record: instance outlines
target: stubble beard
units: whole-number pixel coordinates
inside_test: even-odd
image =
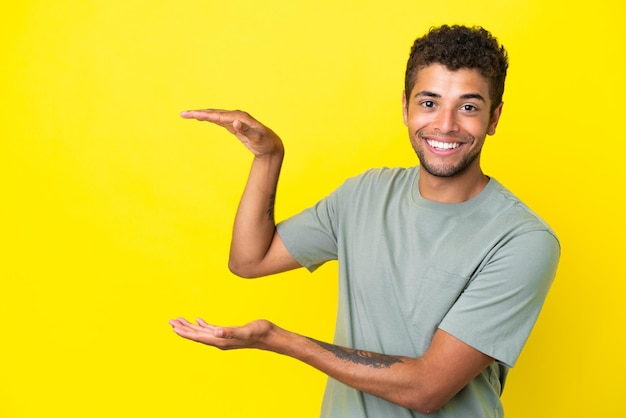
[[[446,178],[454,177],[462,174],[474,163],[480,154],[481,150],[480,148],[471,153],[466,155],[456,164],[443,163],[437,164],[431,164],[425,156],[426,141],[417,133],[416,135],[418,143],[423,143],[421,147],[414,143],[414,150],[418,158],[421,167],[428,173],[435,177]],[[473,138],[469,142],[466,137],[462,142],[466,144],[473,142]]]

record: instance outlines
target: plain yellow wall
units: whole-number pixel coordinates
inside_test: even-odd
[[[233,137],[212,126],[178,118],[179,111],[193,107],[244,108],[283,136],[287,151],[277,206],[277,218],[283,218],[317,201],[349,176],[375,166],[408,166],[416,164],[400,115],[404,68],[411,42],[431,26],[446,23],[479,24],[491,30],[510,51],[510,70],[499,132],[487,142],[483,160],[486,171],[513,190],[552,225],[562,240],[563,253],[558,275],[537,326],[507,384],[503,398],[508,418],[624,416],[625,336],[624,223],[624,70],[624,1],[562,2],[503,0],[481,4],[459,0],[378,2],[370,1],[13,1],[2,10],[0,149],[1,206],[0,315],[0,417],[317,417],[325,376],[291,359],[256,351],[222,352],[179,339],[171,331],[167,319],[181,315],[229,325],[265,317],[293,331],[330,341],[334,327],[336,265],[330,264],[312,275],[302,270],[251,282],[233,277],[226,265],[231,224],[251,158]]]

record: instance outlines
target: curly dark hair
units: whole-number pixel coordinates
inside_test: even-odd
[[[488,80],[490,88],[491,114],[502,101],[506,74],[508,67],[508,59],[507,52],[489,32],[480,26],[470,27],[456,25],[450,26],[444,25],[439,27],[431,28],[427,34],[415,40],[408,59],[405,77],[405,93],[407,101],[416,81],[417,74],[419,70],[433,63],[441,64],[453,71],[464,68],[477,69]]]

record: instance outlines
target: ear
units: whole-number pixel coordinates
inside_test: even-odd
[[[495,134],[497,125],[501,115],[503,106],[503,102],[501,102],[497,108],[494,111],[491,117],[491,119],[489,123],[488,132],[487,130],[488,135],[493,135]]]
[[[408,102],[407,100],[405,91],[403,91],[402,94],[402,103],[403,121],[406,127],[407,125],[408,127]]]

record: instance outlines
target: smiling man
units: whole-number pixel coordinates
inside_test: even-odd
[[[274,199],[285,148],[276,134],[244,112],[215,110],[185,111],[183,117],[216,123],[235,135],[255,156],[235,220],[229,265],[233,272],[243,277],[258,277],[304,266],[312,271],[329,260],[339,259],[339,300],[336,333],[332,344],[295,334],[263,319],[238,327],[220,327],[198,320],[194,324],[182,318],[170,321],[176,334],[221,349],[258,348],[294,357],[329,375],[321,417],[418,417],[426,414],[442,417],[503,417],[500,397],[509,368],[513,366],[537,318],[555,274],[560,252],[559,242],[551,229],[513,194],[481,170],[480,155],[487,136],[494,134],[502,112],[502,98],[508,62],[505,50],[485,29],[442,25],[414,42],[407,66],[403,102],[404,122],[420,164],[412,168],[374,169],[350,179],[318,204],[276,225],[273,216]]]
[[[469,199],[482,190],[489,180],[481,172],[480,163],[480,156],[486,135],[494,135],[502,108],[502,102],[492,110],[490,106],[489,89],[488,83],[477,69],[463,69],[451,70],[441,64],[434,63],[419,71],[415,84],[408,99],[404,94],[403,106],[404,122],[408,126],[411,142],[420,162],[421,174],[419,186],[423,196],[429,196],[434,200],[449,203],[458,203]],[[436,196],[429,186],[446,185],[446,193],[453,200],[440,200],[443,196]]]

